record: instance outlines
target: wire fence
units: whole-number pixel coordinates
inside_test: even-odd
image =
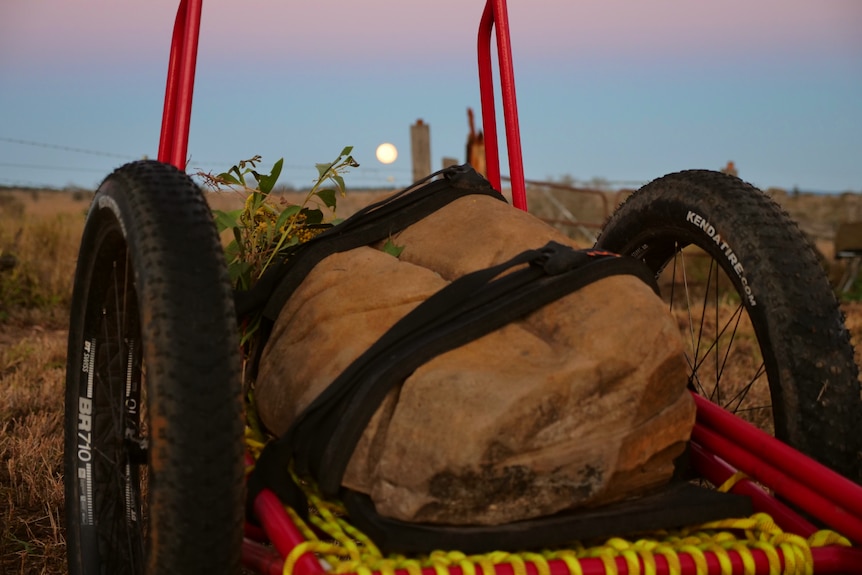
[[[114,166],[72,166],[44,162],[8,161],[0,163],[0,186],[36,187],[52,189],[77,188],[83,187],[76,185],[58,185],[32,179],[28,173],[26,178],[8,176],[7,170],[45,171],[55,173],[81,174],[85,173],[106,175]],[[411,169],[391,167],[367,167],[363,166],[351,172],[350,179],[352,187],[367,188],[373,187],[382,188],[394,187],[410,179]],[[146,158],[146,156],[113,152],[19,138],[0,136],[0,143],[120,160],[125,162]],[[575,188],[611,191],[639,188],[649,182],[645,180],[619,180],[599,178],[581,179],[565,176],[560,181],[543,183]],[[290,188],[303,188],[303,182],[314,180],[313,165],[283,164],[283,179],[293,180],[294,184],[286,184]],[[189,173],[227,170],[237,161],[198,160],[191,158],[188,165]],[[842,194],[852,190],[819,190],[794,188],[786,190],[793,193],[823,195]]]
[[[41,162],[15,161],[0,162],[0,186],[54,188],[81,187],[75,185],[65,186],[38,181],[31,177],[9,177],[8,170],[33,172],[47,171],[54,173],[62,172],[70,174],[90,173],[105,176],[115,165],[105,166],[75,166]],[[371,187],[386,188],[407,180],[411,172],[410,168],[397,168],[393,167],[381,168],[363,166],[351,172],[350,180],[354,187]],[[144,155],[125,154],[32,140],[0,136],[0,143],[113,159],[126,162],[146,158]],[[306,181],[310,185],[314,180],[315,171],[313,164],[282,164],[282,180],[292,180],[294,184],[286,184],[287,188],[297,187],[302,188]],[[190,174],[214,171],[218,172],[227,170],[238,161],[198,160],[192,157],[187,165]]]

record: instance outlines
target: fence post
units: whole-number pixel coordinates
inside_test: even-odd
[[[467,108],[469,131],[466,147],[466,163],[470,164],[476,171],[484,177],[487,177],[486,154],[484,135],[482,130],[476,131],[474,123],[474,114],[472,108]]]
[[[442,157],[442,167],[443,169],[458,165],[461,163],[457,158],[451,157]]]
[[[410,131],[411,137],[412,175],[414,182],[419,180],[431,174],[430,129],[429,125],[424,123],[422,119],[418,119],[415,124],[411,125]]]

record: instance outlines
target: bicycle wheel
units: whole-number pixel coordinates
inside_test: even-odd
[[[849,477],[859,481],[860,392],[853,350],[836,298],[809,242],[779,206],[757,189],[735,177],[711,171],[694,170],[667,175],[641,188],[619,207],[606,224],[596,246],[641,259],[656,272],[663,295],[679,323],[688,346],[687,357],[690,367],[690,388],[775,435],[779,439]]]
[[[65,484],[68,562],[71,574],[238,573],[243,520],[243,432],[237,330],[224,258],[211,214],[199,189],[185,174],[165,164],[141,160],[118,169],[101,184],[87,218],[75,278],[68,347],[65,434]]]

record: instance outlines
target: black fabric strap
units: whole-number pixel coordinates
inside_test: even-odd
[[[351,523],[371,538],[383,553],[426,553],[438,549],[455,549],[467,554],[485,553],[499,550],[522,551],[532,549],[551,549],[569,545],[576,541],[601,540],[612,537],[636,537],[648,531],[675,529],[731,517],[748,517],[753,511],[750,497],[715,490],[683,481],[673,481],[656,491],[637,498],[595,508],[580,509],[548,516],[493,526],[456,526],[410,523],[379,516],[370,497],[346,489],[343,498]]]

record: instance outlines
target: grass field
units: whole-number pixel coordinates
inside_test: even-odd
[[[91,195],[54,192],[0,191],[0,257],[14,255],[17,264],[9,269],[0,269],[0,575],[66,573],[63,522],[63,469],[62,462],[63,402],[68,311],[78,244]],[[844,307],[855,342],[862,340],[862,303],[846,303]],[[373,197],[363,195],[349,199],[342,215],[348,213]],[[231,203],[237,198],[226,197],[216,201]]]
[[[62,478],[63,394],[69,301],[79,239],[90,196],[43,192],[0,193],[0,255],[15,255],[16,267],[0,272],[0,526],[0,573],[65,573],[65,551],[62,524],[63,497]]]

